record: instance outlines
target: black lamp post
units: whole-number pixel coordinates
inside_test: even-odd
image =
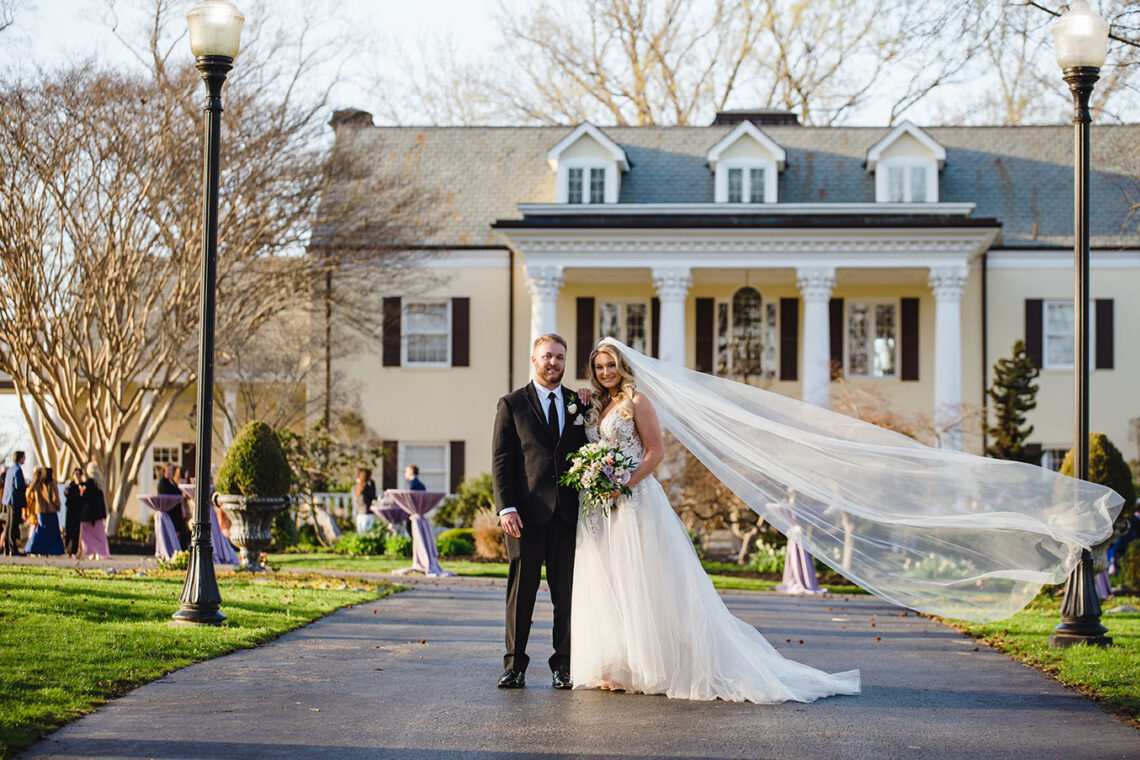
[[[1108,28],[1104,21],[1091,10],[1085,0],[1075,0],[1053,28],[1058,60],[1074,99],[1075,150],[1074,159],[1074,249],[1075,271],[1074,314],[1074,357],[1075,405],[1074,478],[1088,480],[1089,444],[1089,366],[1090,362],[1088,317],[1089,299],[1089,133],[1091,118],[1088,107],[1090,95],[1106,57]],[[1065,584],[1061,613],[1063,618],[1048,641],[1052,647],[1066,647],[1076,644],[1107,645],[1113,643],[1100,621],[1101,607],[1095,590],[1093,559],[1087,548]]]
[[[188,568],[179,610],[172,615],[178,623],[219,625],[226,617],[219,610],[221,599],[214,571],[210,520],[212,419],[214,372],[214,347],[220,145],[221,90],[238,52],[244,16],[228,0],[204,0],[188,13],[190,46],[207,89],[205,112],[203,222],[200,317],[200,341],[197,406],[197,446],[195,508]]]

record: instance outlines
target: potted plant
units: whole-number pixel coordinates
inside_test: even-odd
[[[276,433],[264,422],[252,421],[239,433],[223,459],[216,483],[215,503],[225,512],[231,523],[230,540],[240,551],[242,570],[259,571],[266,569],[259,562],[260,553],[272,542],[271,526],[277,513],[287,506],[292,474]]]

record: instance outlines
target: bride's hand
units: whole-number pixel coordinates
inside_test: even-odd
[[[578,389],[575,393],[584,404],[589,405],[592,395],[592,390],[586,386],[582,388]]]

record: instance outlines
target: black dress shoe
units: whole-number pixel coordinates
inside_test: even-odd
[[[498,688],[509,689],[519,689],[525,687],[525,673],[521,671],[507,669],[500,677],[498,681]]]
[[[554,670],[553,675],[552,684],[555,689],[573,689],[573,683],[567,670]]]

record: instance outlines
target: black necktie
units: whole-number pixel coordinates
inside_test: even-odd
[[[556,440],[560,438],[559,420],[557,408],[556,409],[557,398],[555,393],[551,392],[548,397],[547,420],[548,429]]]

